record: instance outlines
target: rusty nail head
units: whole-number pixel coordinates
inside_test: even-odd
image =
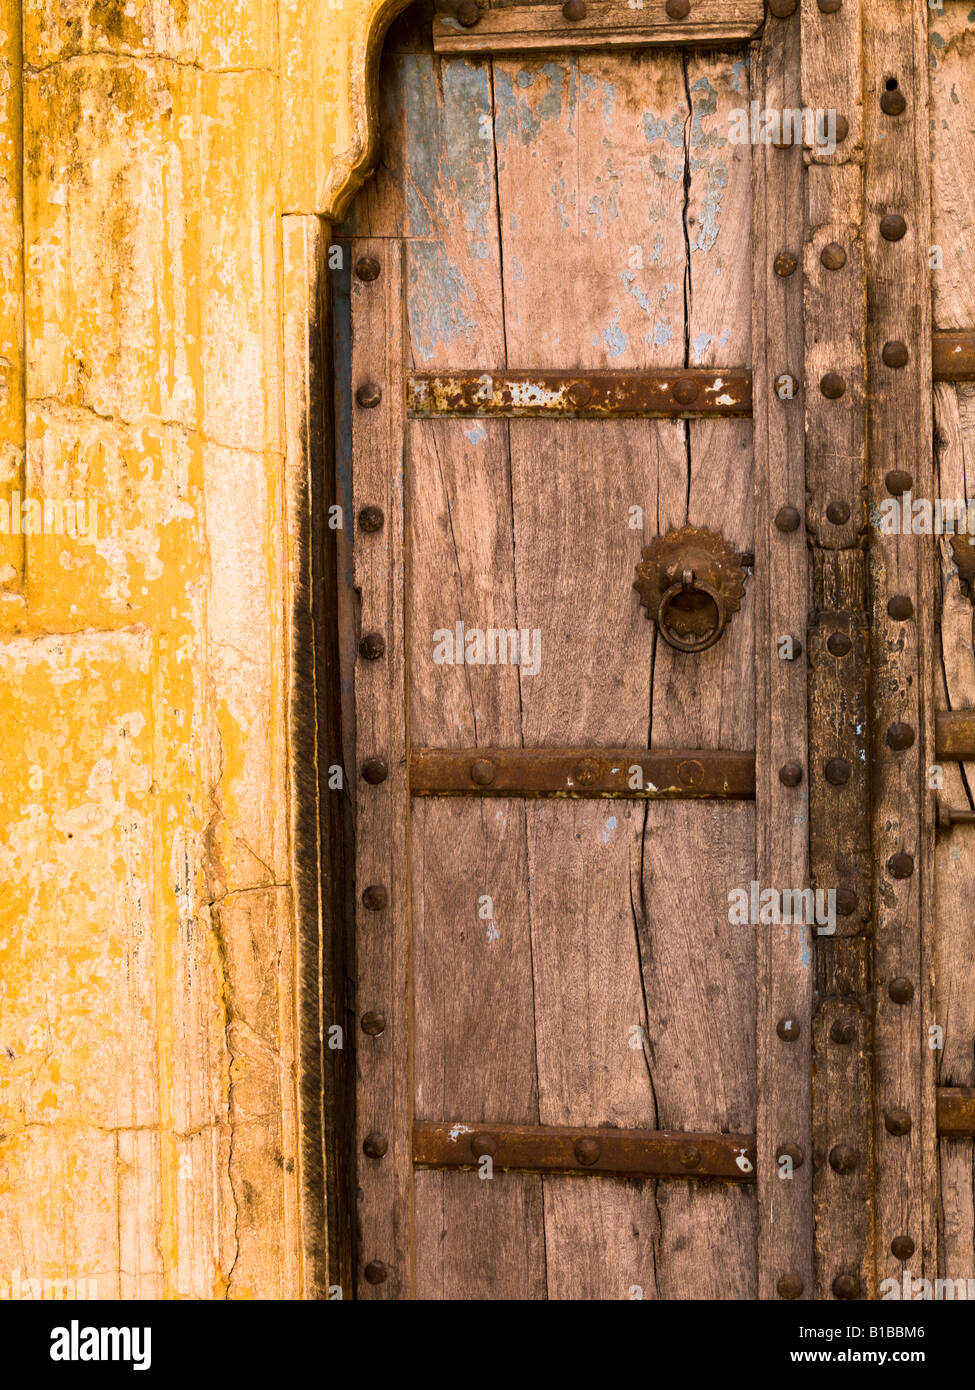
[[[804,1154],[802,1148],[795,1144],[787,1143],[779,1146],[776,1151],[776,1159],[777,1161],[784,1157],[788,1157],[791,1161],[794,1169],[800,1168],[804,1160]]]
[[[481,9],[475,0],[461,0],[456,12],[457,21],[465,28],[471,28],[477,24],[481,16]]]
[[[887,864],[888,870],[893,879],[905,879],[913,875],[914,863],[913,856],[905,852],[898,852],[889,857]]]
[[[591,784],[600,776],[600,764],[596,759],[586,758],[576,763],[572,771],[572,780],[579,785],[586,786]]]
[[[781,1298],[792,1301],[800,1298],[804,1287],[801,1279],[793,1275],[782,1275],[777,1282],[777,1290]]]
[[[851,640],[848,635],[840,631],[836,631],[831,634],[827,640],[827,649],[831,655],[839,657],[846,655],[851,650],[852,644]]]
[[[841,269],[845,264],[847,259],[845,249],[838,243],[832,242],[823,247],[820,257],[821,262],[825,268],[833,271]]]
[[[832,1291],[837,1299],[848,1301],[857,1299],[860,1293],[860,1281],[856,1276],[849,1274],[840,1274],[835,1277],[832,1284]]]
[[[899,214],[887,214],[880,220],[880,233],[887,241],[896,241],[902,239],[906,233],[907,227],[905,218]]]
[[[892,1001],[900,1005],[904,1005],[910,1003],[914,995],[914,987],[912,982],[905,977],[897,977],[890,982],[888,989],[888,993]]]
[[[857,898],[855,892],[847,888],[838,888],[836,891],[836,909],[840,916],[849,916],[853,914],[857,906]]]
[[[886,115],[894,116],[902,114],[906,107],[906,99],[901,91],[897,89],[896,79],[888,79],[894,84],[881,95],[880,104],[882,110]]]
[[[701,1156],[699,1150],[693,1145],[686,1144],[681,1146],[679,1153],[679,1159],[683,1167],[690,1169],[700,1166]]]
[[[774,519],[774,523],[777,529],[784,533],[791,533],[797,530],[802,520],[798,509],[793,506],[783,506],[778,510]]]
[[[497,1153],[498,1145],[497,1141],[493,1136],[486,1134],[477,1134],[471,1137],[470,1145],[472,1154],[477,1159],[485,1155],[492,1157]]]
[[[592,393],[590,385],[583,381],[578,381],[571,384],[567,392],[567,399],[572,406],[582,408],[590,401]]]
[[[908,1259],[914,1254],[915,1248],[915,1242],[908,1236],[897,1236],[891,1242],[890,1248],[893,1255],[898,1259],[903,1261]]]
[[[910,748],[914,744],[916,735],[914,729],[906,723],[898,721],[891,724],[886,732],[886,741],[890,748],[897,751],[901,751]]]
[[[849,132],[849,123],[846,117],[841,114],[837,114],[835,118],[835,139],[837,143],[842,143],[846,138]]]
[[[566,20],[573,22],[577,22],[583,20],[586,16],[587,10],[584,0],[567,0],[562,9],[562,13]]]
[[[388,1276],[388,1267],[384,1262],[377,1260],[373,1260],[366,1265],[364,1271],[365,1280],[369,1283],[375,1285],[385,1282]]]
[[[359,511],[359,526],[361,530],[371,533],[379,532],[384,524],[384,514],[380,506],[366,505]]]
[[[386,888],[381,885],[369,885],[362,891],[362,903],[368,909],[374,911],[380,911],[386,908],[388,901],[388,894]]]
[[[592,1138],[580,1138],[575,1142],[573,1152],[577,1161],[584,1166],[590,1166],[598,1160],[600,1153],[599,1144]]]
[[[829,1154],[829,1162],[834,1171],[840,1174],[848,1174],[856,1170],[858,1162],[858,1156],[856,1151],[852,1146],[845,1144],[840,1144],[833,1147]]]
[[[857,1028],[855,1019],[850,1016],[843,1016],[834,1021],[830,1030],[830,1037],[833,1042],[839,1044],[848,1044],[856,1038]]]
[[[666,14],[672,19],[684,19],[690,14],[690,0],[667,0],[665,7]]]
[[[911,619],[914,613],[913,602],[907,595],[894,595],[888,601],[887,608],[888,614],[894,621],[905,621]]]
[[[360,641],[359,646],[360,655],[366,660],[378,660],[385,654],[386,646],[384,637],[379,633],[372,632],[364,635]]]
[[[844,525],[850,520],[851,510],[849,504],[844,501],[833,501],[828,504],[826,511],[827,518],[833,525]]]
[[[694,380],[687,378],[680,378],[673,387],[673,394],[676,401],[682,405],[690,405],[696,400],[699,394],[699,386]]]
[[[359,280],[366,282],[373,282],[379,277],[381,270],[379,261],[371,256],[363,256],[358,259],[355,266],[355,271]]]
[[[385,1018],[381,1013],[375,1012],[366,1012],[361,1019],[361,1025],[362,1031],[371,1036],[378,1036],[385,1030],[386,1024]]]
[[[388,776],[389,770],[388,765],[383,758],[370,758],[363,763],[361,771],[363,779],[371,785],[377,785],[385,781]]]
[[[906,345],[901,340],[893,340],[886,343],[882,350],[882,359],[885,365],[891,368],[903,368],[909,360],[909,353]]]
[[[381,387],[372,383],[365,383],[356,390],[356,400],[361,408],[375,408],[380,404],[382,397]]]
[[[839,373],[831,372],[823,376],[820,383],[821,392],[827,399],[839,399],[846,392],[846,384],[844,379]]]
[[[494,781],[496,773],[496,765],[491,759],[477,759],[471,764],[470,773],[471,780],[478,785],[485,786],[489,785]]]
[[[900,469],[895,469],[887,472],[885,476],[885,486],[891,495],[898,496],[910,490],[913,484],[912,474]]]
[[[798,4],[798,0],[769,0],[769,8],[772,15],[778,18],[786,18],[791,16],[796,11]]]
[[[776,1026],[776,1031],[779,1038],[784,1041],[791,1042],[797,1041],[800,1035],[801,1030],[800,1025],[796,1020],[784,1018],[779,1020]]]
[[[695,759],[685,759],[678,764],[677,771],[678,778],[682,786],[692,788],[699,785],[703,782],[705,774],[703,764]]]
[[[366,1136],[363,1142],[363,1150],[366,1155],[372,1158],[382,1158],[388,1152],[388,1142],[385,1136],[377,1132],[372,1132]]]
[[[780,252],[775,257],[773,263],[773,267],[775,274],[781,278],[785,278],[791,276],[797,268],[798,262],[796,256],[790,252]]]
[[[787,787],[796,787],[803,781],[803,768],[801,763],[791,759],[781,766],[778,774],[780,782]]]
[[[852,768],[849,761],[837,756],[826,761],[824,768],[824,774],[827,782],[834,786],[841,786],[846,784],[851,776]]]
[[[842,0],[817,0],[819,11],[824,14],[832,14],[837,13],[840,9],[842,4]]]
[[[893,1136],[903,1136],[909,1133],[911,1129],[911,1118],[909,1113],[901,1108],[885,1112],[884,1120],[887,1131]]]

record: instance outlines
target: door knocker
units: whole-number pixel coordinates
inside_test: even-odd
[[[744,591],[744,571],[737,552],[720,535],[701,528],[685,526],[656,539],[644,549],[634,585],[648,618],[656,622],[660,634],[669,645],[682,652],[700,652],[714,645],[719,639],[732,615],[739,610]]]

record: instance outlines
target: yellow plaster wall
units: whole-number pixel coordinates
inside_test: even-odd
[[[0,0],[0,504],[30,497],[95,501],[95,535],[0,534],[0,1290],[17,1279],[93,1279],[104,1297],[296,1297],[314,1293],[302,1249],[320,1238],[303,1217],[296,1065],[295,863],[288,731],[290,606],[296,578],[291,543],[303,484],[309,306],[327,218],[346,204],[369,162],[365,104],[368,60],[396,0]]]

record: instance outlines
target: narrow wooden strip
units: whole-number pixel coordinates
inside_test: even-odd
[[[937,711],[935,722],[936,732],[935,736],[936,758],[966,759],[975,757],[975,710]]]
[[[597,3],[587,0],[585,17],[574,22],[565,17],[562,5],[516,5],[483,11],[474,26],[465,29],[453,15],[436,16],[433,23],[434,50],[438,53],[501,53],[537,49],[569,50],[657,45],[715,44],[752,38],[764,20],[764,0],[694,0],[686,19],[675,21],[668,16],[663,0],[647,0],[641,9],[618,3]]]
[[[490,1123],[430,1122],[413,1126],[413,1163],[417,1168],[476,1168],[485,1155],[489,1156],[494,1170],[591,1175],[621,1175],[629,1177],[709,1178],[738,1182],[754,1182],[755,1150],[754,1135],[677,1132],[661,1130],[519,1125]]]
[[[975,332],[935,332],[932,336],[932,378],[937,381],[963,382],[975,380]]]
[[[937,1090],[937,1129],[939,1136],[950,1138],[975,1138],[975,1087],[942,1087]]]
[[[754,753],[722,750],[678,749],[659,750],[579,747],[531,749],[470,748],[466,749],[413,748],[410,757],[410,790],[414,796],[442,795],[607,798],[642,800],[693,798],[750,800],[754,798]]]
[[[751,414],[751,373],[741,368],[698,369],[665,371],[566,371],[532,370],[517,372],[412,373],[408,378],[408,410],[411,417],[428,418],[440,416],[621,419],[625,418],[746,417]]]

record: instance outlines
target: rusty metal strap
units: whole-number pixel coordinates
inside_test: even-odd
[[[936,756],[940,758],[975,758],[975,709],[961,711],[939,711],[936,716]]]
[[[958,382],[975,380],[975,332],[939,332],[932,335],[932,368],[934,380]]]
[[[719,750],[567,748],[519,749],[475,748],[462,749],[416,748],[410,754],[410,791],[415,796],[449,795],[644,799],[755,799],[755,753]]]
[[[944,1087],[937,1090],[937,1130],[940,1137],[975,1138],[975,1087],[960,1087],[950,1088]]]
[[[411,418],[434,418],[446,416],[475,417],[577,418],[608,419],[662,417],[749,417],[752,410],[751,378],[748,370],[738,369],[684,369],[636,372],[618,371],[573,372],[545,370],[491,372],[487,370],[458,373],[415,373],[408,375],[407,404]]]
[[[491,1158],[493,1169],[534,1173],[617,1175],[656,1178],[706,1178],[737,1182],[754,1182],[755,1146],[754,1135],[630,1129],[551,1127],[489,1123],[427,1122],[413,1126],[413,1161],[416,1168],[467,1169],[476,1168],[485,1155]]]
[[[638,6],[622,0],[570,0],[569,4],[522,4],[490,9],[480,7],[472,0],[462,0],[434,18],[433,31],[435,53],[491,53],[546,49],[568,50],[623,46],[711,44],[746,40],[756,34],[764,20],[764,0],[649,0]]]

